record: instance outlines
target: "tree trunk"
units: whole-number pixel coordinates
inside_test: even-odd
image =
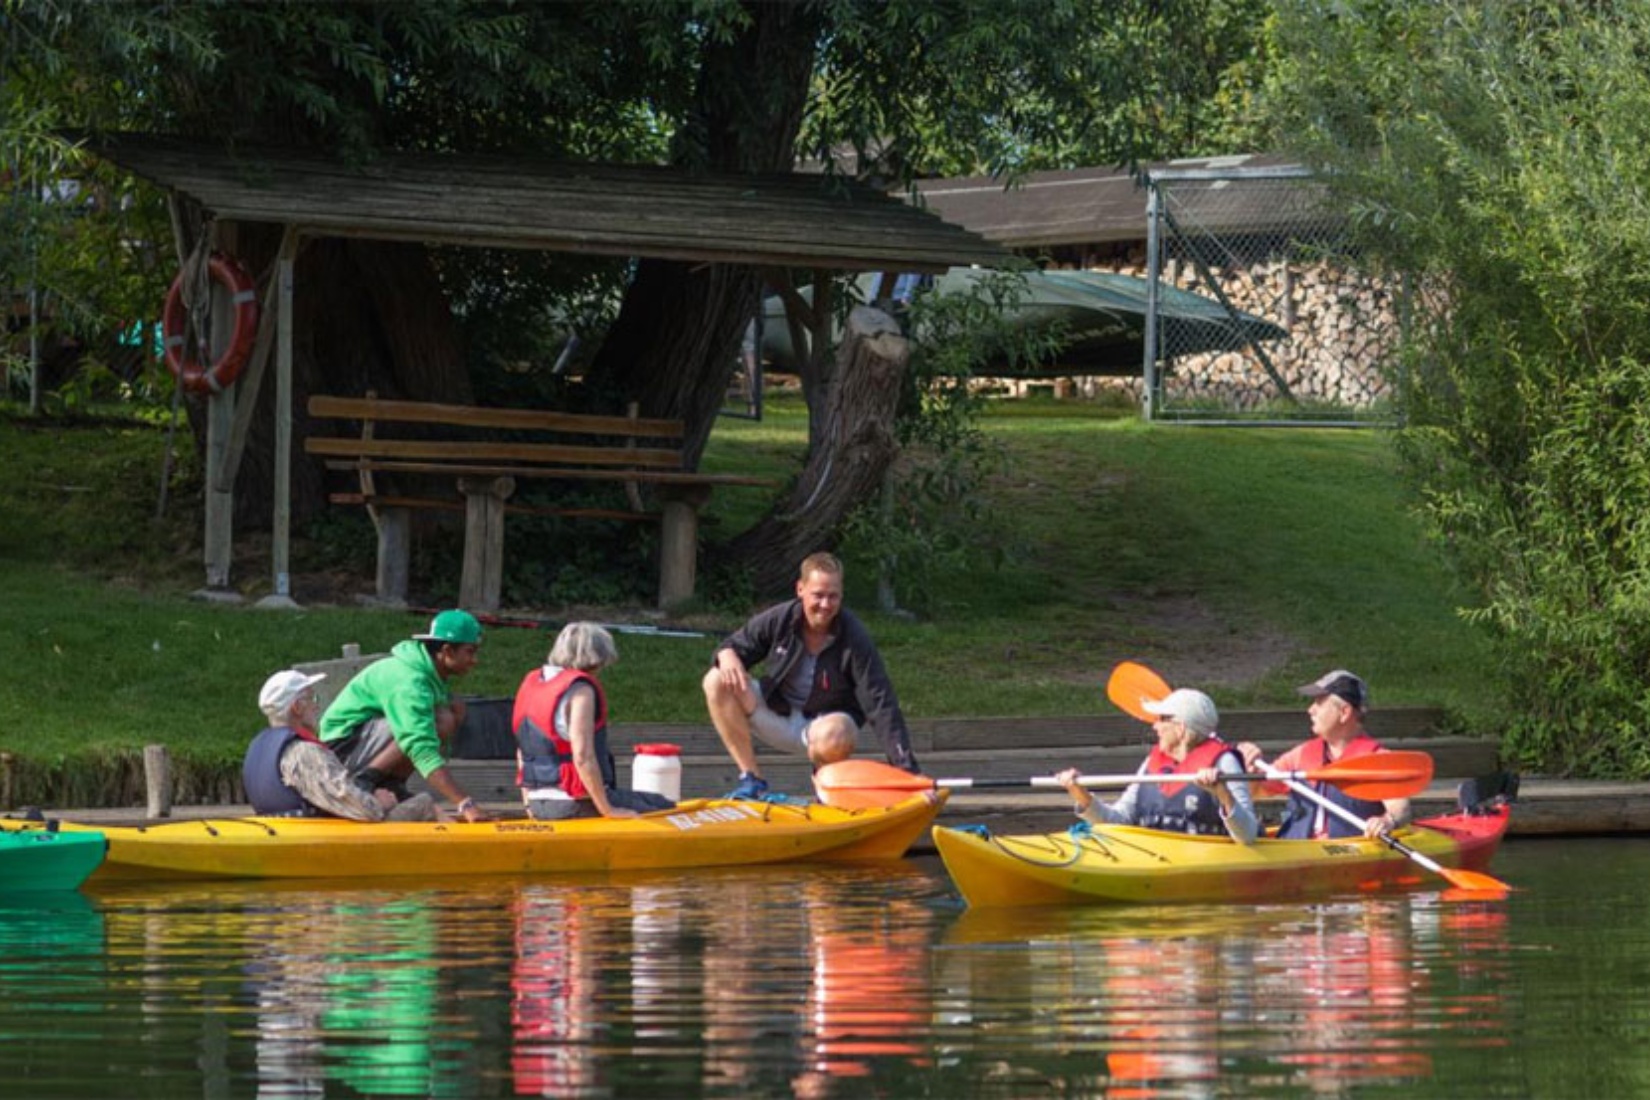
[[[685,455],[689,468],[696,468],[738,358],[743,330],[759,306],[759,275],[749,267],[643,260],[588,376],[593,388],[608,395],[614,409],[637,401],[643,416],[682,418],[686,423]],[[694,121],[678,139],[672,160],[677,166],[740,172],[791,171],[822,21],[815,5],[750,2],[745,4],[751,20],[734,40],[707,44],[701,66]]]
[[[882,311],[862,306],[852,310],[836,360],[833,383],[826,404],[822,445],[813,451],[791,496],[729,545],[730,557],[747,568],[759,594],[777,594],[786,590],[801,559],[811,552],[832,548],[842,521],[855,507],[874,497],[897,453],[894,419],[910,348],[897,323]]]

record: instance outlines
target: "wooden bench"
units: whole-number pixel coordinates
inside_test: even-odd
[[[460,604],[475,611],[497,610],[502,582],[504,515],[514,513],[657,522],[661,523],[659,605],[666,608],[692,597],[696,583],[698,511],[715,486],[777,486],[773,479],[739,475],[704,474],[686,469],[682,447],[685,425],[678,420],[571,413],[316,395],[307,402],[310,417],[323,421],[341,420],[359,423],[358,437],[309,436],[304,443],[306,453],[326,458],[329,469],[357,472],[359,489],[329,495],[332,502],[367,506],[378,531],[377,595],[384,602],[404,605],[407,595],[410,509],[464,510],[466,521]],[[543,507],[509,502],[518,478],[624,483],[630,508]],[[380,492],[375,474],[446,475],[456,488],[452,496]],[[379,425],[422,425],[443,438],[396,438],[379,435]],[[640,485],[652,486],[661,502],[657,512],[643,506]]]

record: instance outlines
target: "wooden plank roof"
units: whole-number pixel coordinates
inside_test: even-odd
[[[188,195],[218,219],[293,225],[317,234],[698,261],[870,271],[942,271],[958,265],[1009,266],[1019,263],[1003,246],[899,199],[849,181],[802,174],[699,174],[662,166],[573,163],[467,154],[385,153],[366,164],[347,164],[313,150],[238,147],[229,151],[218,143],[150,134],[122,134],[86,141],[88,150],[166,188]]]
[[[929,210],[1011,249],[1031,249],[1067,245],[1144,241],[1146,234],[1146,191],[1128,170],[1119,168],[1086,168],[1030,173],[1010,187],[1002,179],[986,176],[919,181],[917,188]],[[1253,232],[1274,228],[1301,215],[1301,210],[1276,208],[1277,196],[1256,195],[1250,203],[1234,192],[1234,201],[1222,211],[1219,228],[1230,232]],[[1281,156],[1257,154],[1175,160],[1144,167],[1182,172],[1204,169],[1288,169],[1295,163]],[[1221,186],[1218,181],[1180,183],[1180,188]]]

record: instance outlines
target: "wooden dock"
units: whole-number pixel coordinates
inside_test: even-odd
[[[1072,766],[1092,775],[1134,772],[1152,738],[1143,723],[1121,716],[912,719],[913,747],[926,774],[942,778],[1025,780]],[[1650,834],[1650,783],[1583,781],[1525,776],[1508,835],[1523,836]],[[1370,715],[1370,731],[1391,748],[1429,752],[1435,761],[1435,781],[1414,801],[1418,817],[1453,809],[1460,781],[1497,771],[1500,763],[1495,742],[1440,734],[1441,712],[1430,708],[1391,708]],[[472,720],[457,740],[452,766],[466,790],[496,813],[520,813],[507,699],[472,702]],[[728,792],[737,781],[736,771],[709,724],[618,723],[611,730],[622,784],[629,784],[630,745],[665,742],[681,748],[684,797],[712,797]],[[1065,793],[1033,790],[955,791],[940,819],[942,825],[983,824],[999,834],[1062,831],[1075,821]],[[1254,741],[1272,757],[1307,736],[1304,711],[1230,711],[1223,715],[1223,734],[1232,741]],[[811,796],[811,772],[805,760],[760,750],[765,774],[774,789],[798,797]],[[146,820],[141,808],[103,807],[77,810],[50,809],[50,815],[78,821],[141,825]],[[245,805],[177,806],[170,811],[173,818],[236,816],[251,812]],[[1262,816],[1275,818],[1281,802],[1261,798]],[[861,756],[883,759],[878,745],[862,742]]]

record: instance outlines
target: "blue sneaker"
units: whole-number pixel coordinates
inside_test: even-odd
[[[736,786],[726,797],[730,799],[762,801],[767,799],[768,784],[762,777],[747,773],[742,773]]]

